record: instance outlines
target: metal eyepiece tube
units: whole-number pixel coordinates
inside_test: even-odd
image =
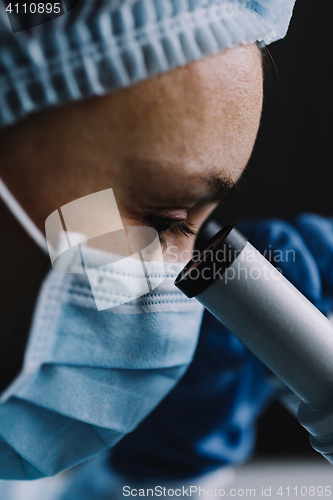
[[[189,297],[194,297],[218,319],[279,377],[303,401],[313,410],[320,410],[333,404],[333,324],[317,309],[272,265],[247,241],[247,237],[233,224],[223,229],[210,241],[208,246],[199,259],[190,261],[175,281],[176,286]]]

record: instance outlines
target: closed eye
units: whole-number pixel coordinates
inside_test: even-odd
[[[162,234],[169,230],[174,234],[180,236],[185,236],[187,237],[196,236],[197,233],[195,229],[195,225],[190,223],[185,219],[183,220],[167,218],[156,216],[150,216],[146,218],[150,225],[158,232],[160,241],[164,250],[166,247],[166,242]]]

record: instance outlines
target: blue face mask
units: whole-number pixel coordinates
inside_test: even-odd
[[[43,285],[37,304],[22,372],[2,396],[0,402],[0,479],[33,479],[55,474],[102,452],[116,443],[127,433],[133,430],[170,390],[184,373],[194,354],[201,322],[202,308],[196,301],[187,299],[172,283],[183,264],[166,264],[166,276],[162,284],[150,293],[133,301],[98,312],[95,301],[96,296],[109,300],[108,289],[102,279],[96,279],[93,294],[86,274],[65,274],[52,270]],[[142,263],[134,259],[129,267],[127,258],[122,276],[134,285],[138,275],[134,269]],[[119,280],[119,267],[116,273],[108,272],[107,277],[109,286],[113,279]]]

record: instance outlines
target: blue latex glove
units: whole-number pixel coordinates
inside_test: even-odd
[[[275,265],[280,268],[284,276],[296,286],[318,309],[327,314],[333,310],[333,218],[327,218],[314,214],[306,213],[300,215],[289,222],[277,219],[264,220],[257,223],[250,222],[242,223],[241,227],[247,235],[251,243],[261,252],[266,253],[266,257],[275,256]]]
[[[184,378],[151,415],[131,434],[116,446],[112,460],[113,467],[123,474],[135,479],[148,480],[154,478],[171,479],[197,476],[216,468],[245,460],[252,451],[255,438],[255,421],[273,392],[265,377],[266,370],[262,363],[216,320],[206,311],[194,360]],[[251,243],[268,258],[271,254],[277,258],[275,264],[296,287],[325,314],[333,310],[333,219],[311,214],[303,214],[288,222],[276,219],[247,222],[240,225],[248,236]]]

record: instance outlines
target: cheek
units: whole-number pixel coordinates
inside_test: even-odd
[[[184,236],[175,236],[171,233],[166,232],[163,236],[163,238],[167,246],[163,253],[163,258],[165,262],[181,262],[185,265],[193,256],[193,250],[195,241],[195,237],[187,238]]]

